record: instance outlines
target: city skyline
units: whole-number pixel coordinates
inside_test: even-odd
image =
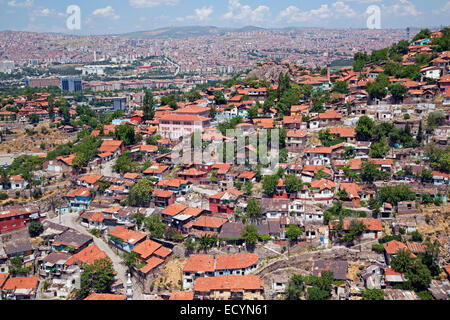
[[[420,1],[410,0],[342,0],[298,1],[284,0],[275,2],[267,0],[263,2],[259,1],[231,0],[215,2],[203,0],[186,1],[174,0],[137,0],[121,1],[115,0],[107,1],[101,0],[88,3],[78,3],[81,13],[80,30],[69,30],[66,24],[68,17],[67,8],[75,3],[64,0],[60,1],[48,0],[38,2],[33,0],[0,0],[1,15],[0,30],[7,30],[49,32],[84,35],[120,34],[129,32],[144,31],[168,27],[195,26],[242,27],[250,25],[270,29],[290,27],[307,27],[335,29],[348,28],[356,29],[367,28],[367,8],[372,5],[379,6],[381,17],[381,28],[401,28],[410,27],[415,28],[445,25],[450,9],[450,1],[443,0],[435,1],[432,7]]]

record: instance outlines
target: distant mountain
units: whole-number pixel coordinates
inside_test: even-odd
[[[186,26],[184,27],[171,27],[161,28],[153,30],[147,31],[142,31],[129,33],[117,35],[118,36],[133,39],[153,39],[176,38],[184,38],[204,36],[217,35],[223,35],[229,32],[247,32],[261,30],[265,29],[253,26],[248,26],[240,28],[223,28],[212,26]]]

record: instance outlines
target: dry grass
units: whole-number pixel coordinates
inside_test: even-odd
[[[164,267],[162,271],[162,277],[165,281],[165,283],[172,283],[171,288],[174,289],[181,289],[181,286],[177,283],[182,280],[182,271],[184,266],[187,260],[183,257],[178,258],[174,256],[172,256],[168,261]]]
[[[347,278],[352,280],[356,282],[360,280],[359,279],[358,273],[361,273],[361,271],[358,267],[362,264],[359,262],[353,262],[349,261],[348,269],[347,274]]]

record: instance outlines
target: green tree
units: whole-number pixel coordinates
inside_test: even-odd
[[[214,100],[217,105],[223,105],[227,104],[227,101],[223,93],[224,92],[219,91],[215,91],[214,94]]]
[[[383,290],[382,289],[374,288],[372,289],[367,289],[363,290],[362,295],[363,300],[384,300],[385,294]]]
[[[42,224],[38,221],[32,221],[29,226],[28,229],[31,238],[32,237],[36,237],[40,235],[43,231],[44,229]]]
[[[431,36],[431,32],[427,27],[426,29],[422,29],[413,39],[413,42],[420,40],[427,39]]]
[[[125,151],[118,157],[117,158],[113,166],[112,167],[113,170],[122,174],[130,172],[136,172],[137,170],[137,163],[132,160],[130,152],[126,151]]]
[[[299,236],[304,232],[302,230],[298,225],[290,224],[287,229],[286,232],[286,237],[292,241],[297,241]]]
[[[148,178],[144,178],[139,180],[131,189],[128,196],[127,201],[128,205],[133,206],[148,206],[150,202],[151,197],[153,190],[153,184],[152,180]]]
[[[288,193],[294,193],[300,191],[303,187],[303,183],[301,179],[294,175],[287,175],[284,181],[285,186],[286,184],[286,189]]]
[[[337,82],[336,82],[333,88],[333,91],[343,94],[345,94],[349,93],[348,85],[346,81],[339,81]]]
[[[153,108],[154,104],[154,100],[153,95],[149,90],[145,90],[145,93],[143,101],[143,119],[144,121],[153,120],[154,116],[154,112],[155,113]]]
[[[115,128],[115,137],[119,140],[123,141],[126,145],[131,145],[135,144],[136,140],[135,132],[134,128],[128,125],[120,125]]]
[[[115,280],[115,275],[116,273],[113,267],[112,261],[108,258],[104,258],[95,261],[94,264],[83,264],[83,272],[81,275],[81,284],[80,288],[77,293],[77,298],[81,300],[87,297],[91,292],[100,293],[111,293],[111,288]]]
[[[272,196],[275,190],[275,186],[277,185],[279,178],[277,175],[271,175],[267,176],[264,176],[263,181],[263,191],[266,195],[271,196]]]
[[[288,286],[286,290],[286,295],[288,300],[298,300],[302,297],[304,285],[303,277],[300,275],[293,275],[289,281]]]
[[[136,252],[132,251],[130,252],[125,252],[122,256],[124,264],[127,266],[130,271],[135,267],[137,263],[137,259],[139,255]]]
[[[163,237],[166,230],[166,225],[162,222],[162,218],[161,215],[154,215],[154,216],[146,218],[145,218],[144,222],[147,229],[150,233],[152,237],[159,239]]]
[[[369,155],[373,158],[384,158],[384,156],[386,156],[390,149],[389,145],[387,143],[385,138],[384,137],[380,140],[382,141],[372,143],[372,144],[370,147]]]
[[[257,242],[259,237],[258,236],[258,232],[256,226],[247,224],[241,234],[242,237],[248,247],[254,247],[254,246]]]
[[[396,103],[401,102],[408,92],[408,88],[401,83],[396,83],[389,85],[389,90],[392,95],[395,104]]]
[[[251,198],[247,200],[247,206],[245,210],[246,213],[251,217],[256,219],[261,217],[262,215],[262,213],[260,201],[254,198]]]
[[[358,140],[368,141],[372,138],[375,126],[375,125],[374,121],[370,118],[366,116],[362,116],[358,121],[355,129],[357,133],[357,136]]]

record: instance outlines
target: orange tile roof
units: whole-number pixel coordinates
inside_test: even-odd
[[[382,225],[381,220],[366,218],[360,218],[356,220],[359,222],[363,222],[366,227],[366,231],[382,231]],[[347,231],[351,223],[352,219],[345,219],[343,222],[343,229]],[[334,225],[331,221],[329,224],[330,231],[334,229]]]
[[[104,176],[101,174],[91,174],[79,178],[78,180],[81,181],[85,182],[89,184],[94,184]]]
[[[188,215],[192,215],[190,216],[196,217],[200,215],[203,211],[204,210],[200,208],[188,207],[181,213]]]
[[[92,244],[87,247],[83,249],[79,252],[75,254],[71,257],[65,262],[65,265],[71,266],[72,265],[79,262],[83,263],[94,264],[95,261],[100,259],[107,258],[108,258],[108,255],[97,246],[94,244]]]
[[[82,187],[80,187],[74,190],[71,190],[66,196],[71,198],[78,197],[86,197],[90,196],[90,191],[88,188]]]
[[[217,258],[215,269],[218,270],[239,269],[243,269],[258,263],[258,255],[254,253],[237,253],[239,254],[225,255],[218,255]]]
[[[193,300],[194,294],[194,292],[190,291],[176,291],[172,292],[170,297],[169,300],[175,300],[184,301]]]
[[[240,178],[251,179],[255,177],[256,176],[256,172],[252,171],[245,171],[241,173],[238,177]]]
[[[83,300],[88,300],[105,301],[122,300],[126,300],[127,298],[126,296],[122,295],[113,294],[99,293],[93,293]]]
[[[139,254],[142,259],[147,259],[156,251],[163,246],[161,244],[151,240],[148,239],[143,242],[137,245],[132,251],[137,253],[138,254]]]
[[[229,290],[234,292],[238,291],[249,290],[264,290],[264,283],[259,276],[249,275],[227,275],[225,276],[208,277],[204,277],[198,278],[195,282],[194,287],[194,291],[199,292],[209,292],[215,290]]]
[[[132,230],[130,230],[121,226],[117,226],[115,229],[110,232],[110,236],[111,235],[121,239],[126,242],[132,244],[134,244],[139,241],[147,237],[145,236],[148,236],[144,233]]]
[[[184,211],[187,207],[187,206],[181,204],[175,203],[174,203],[170,205],[160,212],[163,213],[161,214],[167,215],[172,217],[177,215]]]
[[[391,255],[394,254],[396,254],[401,250],[409,251],[407,246],[401,242],[400,242],[396,240],[393,240],[383,245],[387,253]],[[416,256],[412,253],[410,253],[411,258],[416,258]]]
[[[138,270],[141,272],[145,274],[146,274],[154,269],[163,263],[164,263],[164,260],[154,256],[152,256],[146,261],[146,265],[140,269]]]
[[[319,188],[321,190],[327,189],[331,189],[336,187],[336,185],[333,181],[325,179],[320,179],[322,180],[316,180],[311,182],[311,187],[315,188]]]
[[[3,285],[7,280],[8,279],[10,274],[8,273],[0,273],[0,289],[1,289]]]
[[[22,289],[33,289],[37,288],[39,280],[39,276],[32,276],[30,277],[14,277],[7,279],[7,280],[3,286],[3,290],[7,291],[11,290]]]
[[[173,196],[174,194],[174,192],[167,190],[163,190],[158,189],[154,190],[154,196],[162,198],[169,198]]]
[[[200,218],[193,222],[193,226],[196,227],[206,227],[210,228],[215,229],[220,227],[228,221],[229,220],[215,217],[201,216]]]
[[[329,129],[331,134],[338,135],[341,137],[350,137],[352,138],[356,137],[356,132],[354,128],[333,128]]]
[[[205,122],[211,120],[211,118],[209,118],[197,115],[190,115],[178,114],[170,113],[172,114],[165,115],[160,118],[159,121],[170,121],[199,122]]]
[[[361,187],[358,184],[354,183],[341,183],[340,186],[340,190],[345,190],[351,199],[356,198],[360,198],[359,193],[360,192],[362,191]]]
[[[333,148],[331,147],[315,147],[313,148],[306,148],[304,152],[307,153],[327,154],[331,154],[333,150]]]
[[[184,272],[214,272],[215,270],[215,261],[213,256],[205,254],[194,254],[196,255],[191,255],[187,261],[183,269]]]
[[[290,138],[302,138],[307,136],[308,134],[302,130],[289,130],[287,133],[287,137]]]
[[[238,190],[234,188],[231,189],[229,189],[222,192],[220,192],[214,195],[210,196],[210,199],[220,199],[227,193],[232,195],[237,198],[244,194]]]
[[[104,140],[102,143],[102,144],[98,150],[99,153],[104,153],[109,152],[113,153],[118,149],[120,148],[123,143],[122,141],[118,140]]]
[[[168,248],[164,247],[161,247],[155,251],[154,254],[154,255],[163,259],[170,255],[172,252],[172,250]]]
[[[179,188],[181,185],[189,183],[188,182],[187,180],[172,178],[173,179],[165,180],[163,179],[158,182],[157,185],[158,186],[163,186]]]
[[[146,169],[143,173],[146,174],[160,174],[167,170],[169,167],[165,165],[155,165]]]
[[[394,165],[394,161],[391,159],[368,159],[368,161],[376,165]]]

